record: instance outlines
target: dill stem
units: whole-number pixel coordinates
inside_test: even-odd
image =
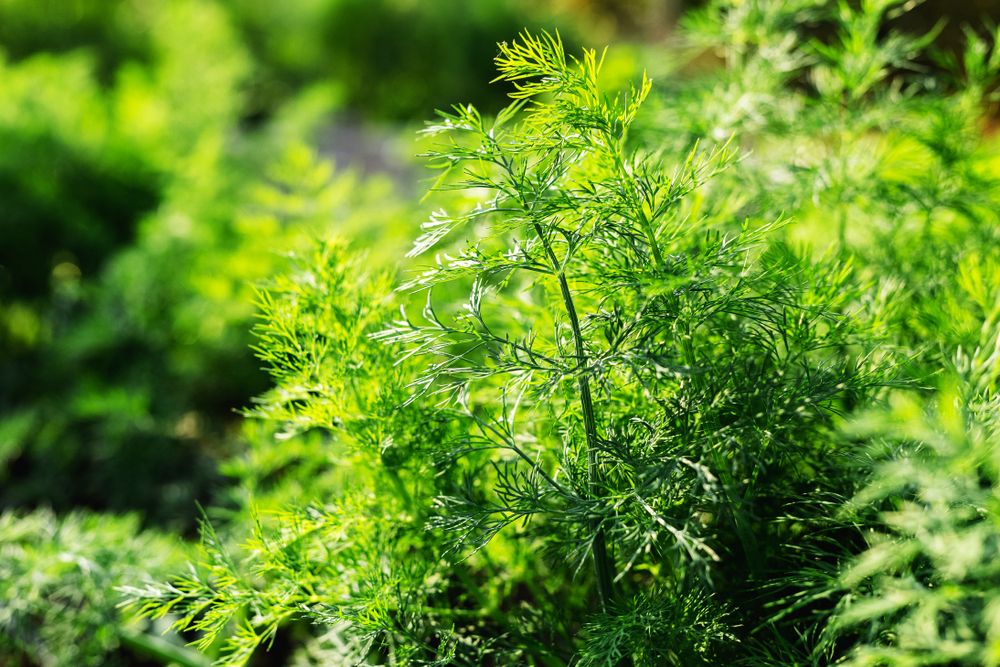
[[[131,649],[164,665],[178,665],[184,667],[210,667],[212,661],[202,654],[186,646],[178,646],[161,637],[130,629],[121,629],[119,636],[121,643]]]
[[[588,452],[588,476],[591,496],[600,495],[597,453],[597,429],[589,381],[586,374],[580,374],[578,381],[579,392]],[[613,598],[612,579],[612,566],[608,555],[605,535],[599,519],[592,519],[592,527],[596,530],[592,547],[597,578],[598,590],[602,609],[606,610]],[[558,277],[565,306],[571,324],[578,361],[581,367],[585,366],[586,358],[578,318],[565,274],[560,270]]]
[[[599,471],[597,456],[598,439],[595,414],[588,378],[585,371],[580,373],[578,380],[581,408],[587,445],[589,491],[592,497],[600,496]],[[536,222],[534,228],[545,249],[556,273],[565,307],[570,323],[573,335],[578,368],[586,368],[586,356],[579,320],[564,268],[559,262],[548,241],[540,224]],[[593,518],[590,523],[594,533],[592,548],[600,605],[602,610],[607,610],[613,599],[613,567],[608,553],[604,529],[599,518]]]
[[[663,258],[651,222],[644,212],[640,212],[639,217],[640,225],[645,235],[654,259],[654,265],[656,269],[662,269],[664,264]]]

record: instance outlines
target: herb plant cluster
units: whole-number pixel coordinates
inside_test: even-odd
[[[44,567],[58,610],[9,584],[0,597],[23,597],[25,607],[0,612],[0,629],[14,632],[17,650],[43,664],[58,664],[26,629],[71,604],[95,630],[90,660],[121,643],[166,663],[240,665],[266,660],[296,665],[863,666],[1000,665],[1000,166],[990,128],[1000,76],[1000,31],[971,25],[958,51],[936,47],[937,30],[913,34],[901,29],[916,4],[884,0],[714,0],[686,17],[674,44],[644,53],[650,72],[625,81],[613,56],[587,49],[574,56],[556,32],[526,32],[498,46],[496,82],[511,90],[511,104],[493,116],[461,103],[426,126],[419,141],[425,162],[438,170],[426,221],[417,231],[408,210],[386,213],[379,196],[294,149],[263,183],[241,188],[237,225],[268,229],[292,255],[259,286],[254,349],[271,383],[244,411],[243,450],[221,468],[236,484],[201,516],[201,553],[186,569],[170,541],[125,519],[41,514],[0,516],[0,574]],[[71,596],[56,553],[73,553],[107,573]],[[128,548],[116,559],[87,536],[115,535]],[[410,252],[392,255],[401,227],[386,218],[407,220]],[[141,575],[137,555],[148,548],[163,556]],[[189,643],[155,640],[151,632],[167,627]],[[208,283],[215,255],[201,265]],[[240,256],[264,258],[256,245]]]

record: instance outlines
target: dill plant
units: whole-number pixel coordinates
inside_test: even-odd
[[[781,243],[768,246],[767,237],[780,220],[740,220],[729,208],[728,193],[712,192],[712,178],[734,159],[728,146],[690,152],[682,158],[628,143],[628,130],[649,87],[648,82],[615,97],[600,90],[598,54],[567,62],[557,38],[524,36],[522,42],[500,48],[499,72],[518,87],[510,113],[526,107],[525,118],[511,129],[506,113],[490,126],[471,108],[461,107],[427,132],[460,137],[430,157],[461,174],[456,187],[482,189],[494,195],[463,216],[433,218],[413,250],[421,253],[460,227],[476,240],[402,287],[428,292],[424,321],[400,320],[381,336],[437,358],[415,384],[421,392],[459,407],[479,428],[489,447],[510,451],[493,492],[438,499],[445,516],[435,521],[475,549],[508,524],[533,516],[557,534],[578,570],[590,553],[600,605],[609,612],[615,594],[607,577],[628,581],[631,570],[652,555],[661,575],[671,574],[679,597],[702,576],[709,580],[722,547],[751,571],[762,561],[761,498],[792,487],[822,451],[795,447],[795,439],[819,428],[841,397],[878,381],[873,360],[827,354],[828,348],[863,342],[848,311],[857,294],[845,265],[812,266]],[[466,279],[472,296],[452,322],[437,315],[429,292],[438,285]],[[614,545],[616,563],[605,563],[608,542]],[[516,410],[527,433],[520,435],[513,419]],[[519,406],[526,399],[534,403],[532,415]],[[545,448],[546,430],[559,437]],[[527,469],[520,479],[509,467]]]
[[[754,587],[780,567],[781,546],[801,532],[801,524],[784,520],[787,504],[832,485],[833,417],[885,381],[883,360],[874,351],[862,285],[847,262],[809,259],[776,238],[785,221],[742,208],[724,173],[741,167],[734,144],[667,149],[633,140],[629,132],[652,88],[649,80],[614,94],[603,89],[597,52],[569,58],[557,36],[526,34],[499,49],[499,78],[515,85],[513,104],[490,121],[470,106],[458,106],[428,127],[431,162],[443,168],[439,186],[458,211],[434,213],[409,255],[438,251],[435,262],[389,291],[392,275],[366,266],[345,246],[330,243],[263,292],[259,350],[277,382],[253,413],[285,424],[285,438],[320,428],[341,473],[323,504],[259,518],[239,557],[206,523],[204,563],[170,582],[126,589],[141,614],[172,618],[177,629],[202,633],[196,644],[206,650],[222,639],[221,662],[241,665],[260,646],[303,619],[328,625],[345,661],[403,664],[713,664],[740,654],[761,607]]]
[[[864,550],[848,562],[834,583],[838,605],[824,633],[827,643],[852,634],[857,638],[843,663],[849,665],[1000,665],[1000,628],[997,623],[1000,599],[997,594],[1000,527],[996,493],[998,483],[998,404],[995,394],[977,392],[967,378],[946,386],[930,407],[917,400],[896,400],[892,408],[857,421],[853,429],[871,439],[875,472],[847,508],[853,518],[867,527]]]
[[[722,56],[727,66],[693,85],[674,84],[657,103],[656,119],[642,129],[646,139],[683,147],[734,131],[751,153],[737,169],[722,174],[743,197],[741,205],[764,216],[785,212],[797,220],[783,232],[790,241],[806,240],[848,258],[871,285],[860,305],[872,315],[870,326],[902,359],[897,379],[910,385],[907,394],[891,392],[888,404],[844,430],[829,495],[788,504],[784,521],[803,525],[811,536],[784,544],[783,565],[760,590],[765,621],[757,635],[771,640],[751,645],[745,664],[788,665],[856,664],[899,665],[990,664],[993,638],[988,632],[990,575],[976,564],[976,553],[990,558],[995,510],[977,494],[996,493],[988,462],[994,454],[990,407],[996,392],[995,372],[998,235],[1000,227],[995,145],[987,130],[995,106],[1000,64],[996,26],[964,26],[964,42],[952,52],[938,51],[933,40],[940,26],[925,34],[902,33],[897,22],[920,3],[880,2],[730,2],[722,0],[688,19],[685,37],[695,50],[710,48]],[[937,548],[953,555],[956,568],[944,565]],[[939,392],[942,373],[956,379]]]

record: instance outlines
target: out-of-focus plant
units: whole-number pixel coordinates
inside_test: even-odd
[[[1000,508],[996,491],[1000,486],[1000,406],[994,393],[978,396],[971,385],[960,383],[942,391],[932,409],[916,400],[898,400],[891,409],[855,423],[852,432],[873,439],[874,475],[853,501],[849,508],[859,515],[855,520],[870,526],[865,532],[866,548],[843,571],[836,582],[839,602],[827,630],[827,642],[850,636],[854,645],[843,664],[857,666],[1000,665],[1000,594]],[[873,508],[882,510],[874,521],[869,515]]]
[[[109,254],[132,237],[139,217],[157,204],[173,173],[183,172],[185,159],[203,141],[212,141],[240,118],[242,100],[240,89],[250,63],[225,16],[214,6],[196,2],[148,3],[141,28],[150,49],[147,62],[122,62],[111,85],[102,84],[95,70],[93,53],[84,48],[65,55],[38,53],[19,61],[4,62],[0,70],[0,87],[7,102],[0,117],[0,127],[6,149],[0,167],[0,184],[7,202],[0,216],[0,231],[8,241],[0,252],[5,277],[0,294],[8,298],[39,297],[47,293],[51,270],[62,262],[90,276],[98,271]]]
[[[137,517],[75,513],[59,518],[46,510],[29,513],[3,513],[0,518],[0,656],[6,664],[27,664],[56,667],[69,664],[101,666],[133,664],[137,654],[190,667],[204,667],[209,662],[189,649],[147,633],[142,626],[126,626],[118,608],[120,596],[115,587],[149,574],[166,572],[177,567],[187,555],[178,538],[140,530]]]
[[[1000,665],[1000,596],[996,595],[1000,578],[1000,403],[997,392],[1000,381],[1000,264],[995,256],[969,270],[955,282],[975,304],[967,316],[980,319],[976,343],[953,350],[949,362],[949,375],[932,401],[900,396],[886,409],[853,421],[849,433],[871,442],[868,453],[873,470],[862,489],[844,509],[851,520],[864,527],[865,550],[852,560],[832,582],[838,604],[825,631],[828,644],[850,636],[854,643],[844,665]]]
[[[428,109],[445,108],[459,96],[496,111],[504,105],[507,89],[489,83],[496,43],[525,27],[561,28],[569,34],[585,30],[585,23],[565,13],[556,13],[545,3],[532,3],[521,0],[480,0],[472,4],[458,0],[438,0],[429,3],[406,0],[297,0],[278,6],[246,0],[225,0],[262,66],[257,82],[261,105],[267,105],[269,96],[280,96],[287,88],[310,81],[329,81],[338,92],[343,104],[367,120],[417,120],[425,117]]]
[[[181,195],[182,183],[211,179],[205,154],[219,153],[240,113],[240,86],[248,62],[224,15],[215,7],[197,2],[149,3],[139,20],[148,49],[145,60],[119,62],[111,81],[97,76],[94,51],[85,44],[68,54],[23,52],[0,68],[0,82],[6,101],[0,122],[7,149],[0,161],[0,187],[7,195],[0,216],[0,231],[7,240],[0,249],[0,331],[3,372],[0,381],[3,439],[1,449],[4,506],[47,504],[65,508],[75,503],[122,510],[140,508],[164,518],[190,506],[193,489],[204,489],[211,472],[205,455],[191,452],[174,426],[193,408],[184,405],[165,421],[157,406],[183,397],[173,390],[159,391],[154,351],[140,364],[142,344],[124,326],[116,298],[98,285],[112,255],[125,243],[142,234],[139,221],[166,199]],[[40,8],[6,4],[3,13],[38,12]],[[145,279],[141,270],[117,284],[123,288]],[[55,26],[66,7],[55,10],[47,25]],[[153,272],[149,261],[140,268]]]
[[[12,59],[21,60],[43,52],[61,54],[84,49],[93,52],[101,81],[110,81],[118,67],[128,60],[147,60],[150,56],[147,21],[156,10],[156,3],[151,2],[149,13],[134,11],[135,7],[121,0],[75,0],[71,2],[59,2],[23,0],[3,0],[0,4],[0,46]]]
[[[47,343],[17,361],[37,371],[14,384],[21,392],[11,397],[5,452],[8,475],[18,474],[17,483],[6,485],[2,496],[7,504],[44,502],[61,508],[80,503],[100,508],[141,509],[159,521],[189,516],[194,498],[205,497],[219,480],[214,461],[226,457],[238,427],[234,410],[267,385],[249,349],[255,296],[252,285],[286,265],[285,255],[335,226],[362,239],[377,234],[391,248],[392,225],[403,205],[390,195],[393,185],[377,178],[362,184],[351,172],[338,173],[302,146],[290,148],[262,177],[244,173],[234,162],[247,159],[207,149],[184,187],[144,223],[139,244],[113,258],[96,289],[83,289],[71,318]]]
[[[0,251],[0,297],[6,301],[17,299],[28,305],[50,292],[50,281],[66,277],[53,270],[60,265],[64,271],[93,273],[110,253],[132,236],[136,219],[156,203],[159,186],[157,173],[145,156],[124,141],[94,76],[90,60],[83,53],[57,58],[41,56],[14,65],[0,55],[0,90],[7,101],[0,115],[0,131],[5,149],[0,160],[0,186],[5,204],[0,215],[0,232],[6,240]]]
[[[869,454],[875,470],[846,510],[852,520],[865,527],[866,548],[832,581],[838,604],[826,630],[829,643],[851,636],[855,642],[845,665],[1000,665],[996,590],[998,546],[1000,542],[1000,510],[997,506],[998,460],[997,383],[1000,378],[1000,301],[994,299],[982,324],[978,346],[957,352],[951,362],[950,376],[932,402],[901,396],[887,409],[854,421],[850,433],[871,440]],[[996,294],[1000,281],[994,264],[990,282],[982,286]]]

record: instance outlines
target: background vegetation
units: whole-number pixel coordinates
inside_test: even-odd
[[[1000,665],[1000,218],[1000,168],[995,127],[1000,66],[996,3],[791,0],[714,0],[696,7],[636,1],[288,0],[280,5],[242,0],[0,0],[0,562],[0,665],[270,664],[795,665]]]

